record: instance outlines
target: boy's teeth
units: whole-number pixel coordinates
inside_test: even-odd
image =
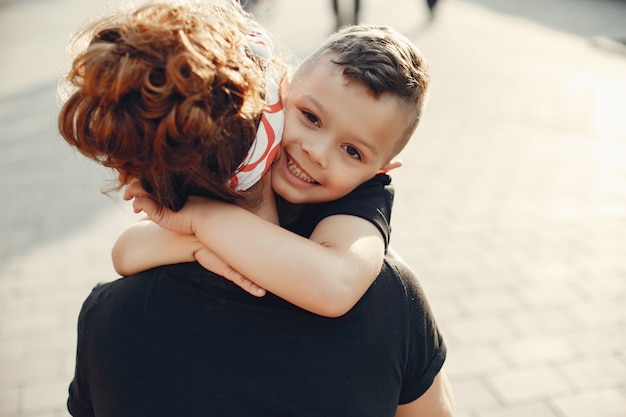
[[[292,158],[287,158],[287,164],[290,171],[291,172],[296,176],[302,180],[309,183],[315,184],[317,182],[312,178],[310,177],[301,170],[291,159]]]

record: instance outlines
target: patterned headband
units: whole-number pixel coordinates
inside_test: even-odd
[[[236,191],[244,191],[256,184],[269,169],[278,151],[282,136],[284,121],[284,114],[280,94],[280,76],[272,64],[272,44],[267,33],[264,28],[254,21],[250,21],[247,48],[260,62],[264,68],[266,76],[265,85],[265,100],[268,106],[262,113],[260,122],[255,139],[239,167],[230,179],[230,187]]]

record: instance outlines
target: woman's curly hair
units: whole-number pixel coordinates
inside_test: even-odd
[[[264,75],[258,63],[246,54],[246,17],[237,5],[210,3],[170,3],[166,2],[143,6],[131,13],[119,13],[91,24],[73,38],[72,45],[76,46],[86,38],[88,46],[76,55],[66,79],[72,91],[61,109],[58,122],[60,132],[64,139],[86,156],[119,172],[120,187],[137,177],[158,202],[174,210],[181,208],[189,195],[200,195],[232,202],[238,198],[238,194],[230,189],[228,182],[252,143],[263,107]]]

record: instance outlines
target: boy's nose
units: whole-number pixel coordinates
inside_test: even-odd
[[[314,140],[313,141],[309,141],[302,144],[302,149],[308,156],[311,161],[323,168],[327,168],[327,147],[322,140]]]

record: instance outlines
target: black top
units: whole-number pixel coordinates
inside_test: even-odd
[[[381,417],[394,415],[397,405],[414,401],[426,391],[443,364],[446,350],[420,286],[410,270],[392,260],[386,260],[378,277],[360,301],[345,315],[339,318],[325,318],[303,310],[269,293],[263,298],[253,297],[230,282],[205,270],[196,263],[165,266],[96,287],[84,303],[79,319],[76,373],[70,388],[68,408],[73,416],[132,417],[186,416],[266,416]],[[357,215],[373,222],[388,243],[393,190],[386,175],[379,175],[336,202],[306,207],[291,229],[307,237],[323,217],[335,214]]]
[[[340,318],[325,318],[305,311],[271,294],[261,298],[251,296],[229,281],[208,272],[195,262],[161,267],[96,287],[85,302],[79,316],[76,373],[70,388],[68,408],[72,416],[132,417],[193,416],[343,416],[393,416],[397,405],[413,401],[427,390],[445,360],[445,346],[418,283],[406,268],[387,259],[378,278],[352,310]]]
[[[391,229],[390,223],[394,194],[394,190],[389,176],[385,174],[377,174],[376,176],[359,186],[349,194],[333,202],[313,204],[300,206],[296,222],[282,222],[284,227],[304,237],[309,237],[318,223],[326,217],[341,214],[357,216],[370,221],[378,228],[384,239],[386,249],[389,244]]]

